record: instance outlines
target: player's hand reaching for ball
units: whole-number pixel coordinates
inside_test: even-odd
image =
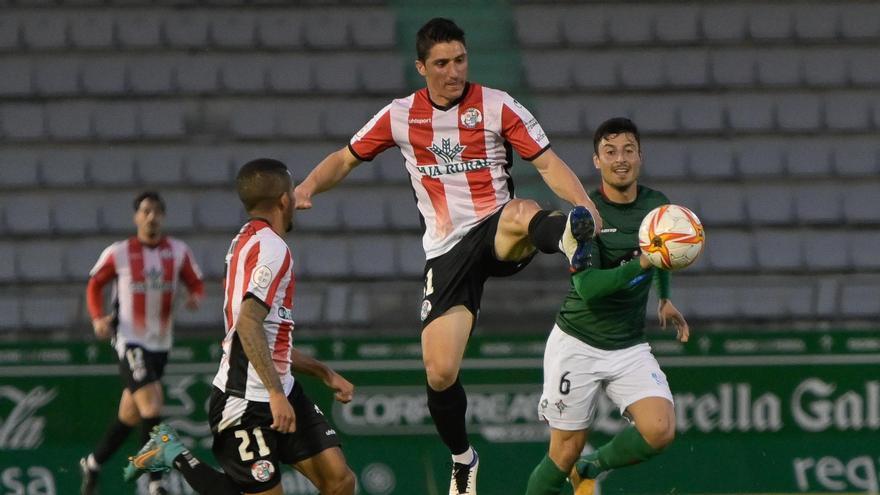
[[[325,382],[327,386],[335,391],[334,399],[342,403],[348,403],[353,399],[354,385],[337,373],[332,372]]]
[[[98,339],[104,340],[110,337],[112,332],[112,325],[113,315],[106,315],[96,318],[92,321],[94,333]]]
[[[296,429],[296,417],[292,406],[282,391],[272,391],[269,395],[270,408],[273,418],[273,422],[271,428],[282,433],[293,433]]]
[[[671,320],[677,332],[677,339],[681,342],[687,342],[689,338],[689,327],[684,317],[675,307],[669,299],[660,299],[658,307],[658,316],[661,328],[665,329],[667,320]]]

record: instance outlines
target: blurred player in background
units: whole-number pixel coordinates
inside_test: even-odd
[[[141,422],[143,442],[147,440],[153,427],[159,424],[163,398],[161,380],[172,343],[173,302],[180,280],[185,284],[189,293],[186,306],[194,311],[198,307],[204,292],[201,272],[185,242],[163,235],[162,227],[166,211],[164,202],[157,192],[143,192],[134,199],[136,235],[126,240],[115,242],[104,250],[91,272],[87,290],[87,304],[97,339],[111,339],[118,355],[120,371],[124,385],[117,416],[93,452],[80,460],[82,476],[81,494],[86,495],[97,493],[97,481],[101,466],[116,452],[136,425]],[[113,281],[113,311],[105,312],[103,301],[103,288]],[[161,484],[161,473],[155,473],[149,485],[150,495],[166,494]]]
[[[417,33],[415,67],[426,82],[426,87],[381,109],[344,147],[325,158],[297,188],[297,208],[311,208],[313,196],[336,186],[355,167],[395,145],[402,152],[425,230],[422,243],[426,253],[424,296],[421,307],[423,359],[427,375],[428,406],[439,435],[452,453],[453,465],[449,494],[475,494],[479,459],[468,440],[466,428],[467,397],[458,376],[463,354],[478,315],[484,283],[489,276],[511,276],[527,266],[537,251],[566,254],[573,271],[587,266],[590,241],[601,222],[594,205],[571,169],[550,148],[549,140],[534,116],[507,93],[469,82],[467,53],[464,33],[452,20],[437,18],[428,21]],[[537,168],[545,182],[558,197],[576,206],[568,214],[540,209],[535,201],[514,198],[510,169],[513,149]]]
[[[551,427],[549,452],[530,475],[526,495],[558,495],[570,473],[577,495],[592,495],[597,477],[613,469],[642,462],[658,454],[673,441],[675,431],[673,398],[665,377],[652,353],[644,332],[647,302],[652,279],[657,287],[659,298],[658,318],[663,328],[669,320],[675,326],[679,341],[688,341],[689,329],[684,318],[670,301],[670,272],[653,268],[645,255],[640,254],[638,232],[642,219],[653,209],[669,202],[664,194],[638,184],[642,158],[639,133],[634,123],[624,118],[613,118],[601,124],[595,133],[593,162],[601,174],[601,188],[590,193],[604,221],[602,235],[592,244],[593,267],[572,275],[570,291],[559,312],[545,349],[543,394],[539,406],[539,414]],[[584,447],[601,389],[605,391],[631,424],[595,452],[577,461]]]
[[[286,166],[277,160],[257,159],[244,165],[237,176],[238,194],[250,218],[232,242],[226,258],[224,317],[226,330],[219,370],[215,376],[209,406],[209,420],[213,435],[213,451],[225,472],[219,472],[199,461],[184,447],[175,431],[163,424],[158,427],[147,443],[125,468],[125,478],[130,481],[145,471],[162,472],[175,467],[198,493],[209,495],[255,494],[282,495],[280,464],[289,464],[306,476],[324,495],[354,495],[355,477],[347,465],[336,431],[328,424],[322,412],[309,398],[291,372],[304,373],[319,378],[334,391],[336,400],[345,403],[352,399],[353,385],[324,364],[297,351],[292,344],[293,321],[292,314],[295,281],[292,255],[283,236],[291,230],[295,204],[293,182]]]

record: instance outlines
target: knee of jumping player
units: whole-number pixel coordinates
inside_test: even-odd
[[[636,426],[645,441],[654,449],[658,451],[663,450],[672,443],[675,437],[675,427],[674,420],[670,418],[656,418],[655,420],[645,422],[641,425],[637,424]]]
[[[521,235],[527,235],[530,221],[541,208],[536,201],[528,199],[512,199],[505,207],[500,219],[499,227],[505,232]]]
[[[456,367],[446,363],[433,363],[427,362],[426,367],[427,380],[430,388],[436,391],[442,391],[453,385],[457,379],[459,371]]]
[[[343,470],[339,470],[323,480],[319,489],[321,494],[336,495],[350,495],[354,494],[355,486],[355,476],[351,470],[347,467]]]

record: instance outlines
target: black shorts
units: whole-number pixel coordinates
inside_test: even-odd
[[[533,258],[537,251],[520,261],[500,261],[495,256],[494,241],[502,208],[472,229],[449,251],[440,256],[427,260],[424,272],[425,285],[420,315],[423,328],[454,306],[463,305],[477,318],[479,314],[481,298],[485,281],[490,277],[506,277],[521,271]]]
[[[168,360],[168,351],[157,352],[149,351],[138,345],[127,343],[123,357],[119,361],[119,369],[123,384],[129,391],[133,392],[150,383],[160,381],[164,374],[164,370]]]
[[[296,416],[296,432],[283,434],[269,428],[273,421],[269,402],[247,401],[239,423],[218,432],[228,400],[237,401],[242,400],[228,395],[214,386],[209,405],[209,420],[213,435],[213,453],[225,472],[242,491],[256,493],[270,490],[281,481],[280,464],[291,465],[312,457],[327,449],[341,445],[337,433],[329,424],[320,410],[305,394],[297,381],[288,397]]]

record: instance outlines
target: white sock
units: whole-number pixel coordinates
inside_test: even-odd
[[[475,456],[475,452],[473,448],[469,447],[463,454],[452,455],[453,461],[460,464],[470,465],[474,460]]]
[[[95,459],[93,454],[89,454],[89,455],[86,459],[86,465],[90,471],[100,471],[101,467],[101,465],[97,463]]]
[[[159,480],[152,480],[149,482],[148,489],[150,494],[151,494],[155,492],[160,488],[162,487],[162,482]]]

